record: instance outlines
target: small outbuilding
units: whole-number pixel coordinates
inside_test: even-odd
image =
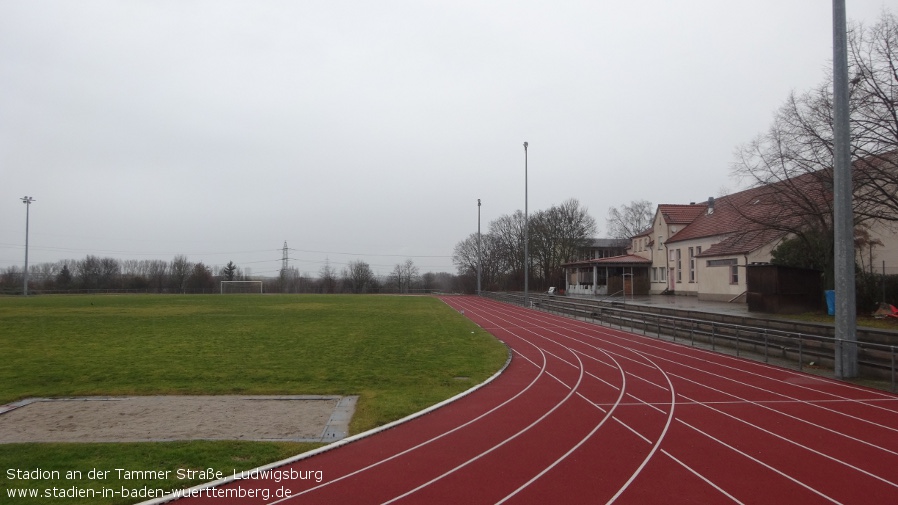
[[[825,308],[825,301],[822,286],[822,275],[820,271],[816,270],[782,266],[766,264],[751,264],[746,267],[747,295],[748,308],[750,312],[774,313],[779,314],[790,314],[821,311]]]

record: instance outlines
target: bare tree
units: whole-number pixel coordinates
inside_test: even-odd
[[[322,293],[334,293],[336,290],[337,279],[336,272],[332,266],[330,265],[329,258],[326,258],[325,264],[321,268],[319,272],[320,289]]]
[[[418,268],[411,259],[407,259],[404,263],[395,265],[393,270],[387,280],[388,284],[392,286],[400,293],[409,293],[413,286],[420,282],[420,276]]]
[[[29,280],[34,279],[39,286],[43,289],[51,289],[55,286],[56,280],[61,268],[58,263],[40,263],[29,267]]]
[[[883,11],[880,19],[871,27],[856,25],[852,27],[849,38],[849,55],[850,75],[854,75],[851,97],[851,130],[853,155],[857,160],[855,164],[855,198],[873,201],[875,205],[863,206],[855,211],[864,213],[859,217],[890,221],[898,221],[898,138],[898,18],[890,11]]]
[[[756,188],[744,194],[752,194],[752,201],[733,206],[744,218],[743,234],[776,231],[792,236],[805,247],[821,249],[812,256],[823,259],[827,287],[832,287],[833,243],[832,219],[833,211],[833,120],[831,71],[821,84],[805,93],[792,93],[776,113],[770,128],[750,142],[738,147],[732,173]],[[856,230],[863,235],[866,227],[874,222],[898,222],[898,113],[895,99],[898,88],[898,24],[894,15],[884,12],[878,23],[869,29],[856,24],[851,27],[849,38],[849,71],[852,76],[849,105],[853,167],[853,210]]]
[[[161,292],[165,286],[166,278],[168,274],[168,265],[165,261],[159,260],[149,260],[147,267],[149,285],[156,289],[156,291]]]
[[[212,292],[215,287],[215,282],[213,277],[211,268],[207,267],[203,262],[197,262],[190,270],[190,274],[187,280],[187,285],[192,292],[201,292],[205,293],[207,291]]]
[[[397,275],[399,290],[402,293],[409,293],[412,288],[420,281],[420,276],[418,268],[411,259],[407,259],[404,263],[395,265],[394,271]]]
[[[89,255],[77,263],[77,270],[76,277],[78,285],[83,289],[99,289],[102,275],[102,267],[100,257]]]
[[[187,280],[190,275],[192,266],[185,255],[176,255],[170,264],[169,271],[173,288],[179,292],[184,292]]]
[[[531,222],[532,251],[541,276],[538,280],[544,288],[548,284],[563,283],[563,271],[561,264],[576,257],[578,252],[596,232],[595,220],[588,214],[588,210],[580,205],[577,199],[569,199],[561,204],[537,213]]]
[[[609,237],[623,239],[628,239],[643,232],[651,226],[654,215],[654,207],[652,203],[646,200],[634,200],[629,204],[622,205],[617,208],[611,207],[606,222]]]
[[[489,224],[489,235],[493,236],[495,249],[504,267],[506,279],[505,288],[523,289],[525,255],[524,254],[525,221],[523,212],[519,210],[513,214],[501,216]]]
[[[374,274],[369,265],[365,261],[358,260],[356,261],[351,261],[343,271],[343,282],[344,290],[354,293],[366,293],[370,291],[373,286],[375,278]]]
[[[481,234],[479,258],[482,262],[481,269],[481,288],[488,291],[500,289],[501,279],[507,270],[507,264],[503,259],[499,242],[493,234]],[[457,275],[463,278],[466,292],[476,292],[476,281],[478,262],[478,244],[477,234],[475,233],[457,243],[454,249],[452,260],[457,270]]]
[[[851,148],[853,161],[854,195],[854,213],[858,224],[869,220],[898,221],[898,152],[898,100],[898,19],[885,11],[878,23],[869,29],[859,24],[851,27],[849,38],[849,72],[856,77],[851,81],[850,108]],[[779,191],[804,191],[804,186],[788,182],[799,177],[811,177],[823,188],[832,188],[833,146],[832,85],[830,71],[822,83],[810,91],[791,94],[775,115],[770,130],[737,149],[737,159],[732,168],[733,174],[755,186],[780,184]],[[815,201],[801,204],[807,213],[831,213],[831,202]],[[791,201],[802,202],[808,199],[798,194],[787,197]]]
[[[24,281],[24,276],[22,270],[22,268],[16,265],[12,265],[5,268],[0,274],[0,286],[9,290],[21,289]]]
[[[420,284],[421,280],[420,272],[418,267],[414,264],[413,260],[407,259],[403,265],[403,269],[405,273],[405,277],[407,282],[407,292]]]

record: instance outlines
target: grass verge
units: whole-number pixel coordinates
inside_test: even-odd
[[[67,296],[0,299],[0,344],[5,353],[0,365],[0,404],[28,397],[102,395],[199,394],[354,394],[361,396],[350,429],[353,434],[393,421],[463,391],[494,373],[507,358],[504,346],[439,300],[425,297],[276,295],[147,296]],[[165,467],[246,469],[310,449],[303,445],[217,442],[121,444],[0,444],[0,496],[7,497],[7,490],[25,484],[41,489],[70,482],[26,482],[9,478],[8,469],[88,470],[147,469]],[[138,500],[102,500],[94,498],[83,503],[131,503]],[[163,487],[160,482],[128,481],[133,486]],[[25,500],[14,503],[48,503]]]

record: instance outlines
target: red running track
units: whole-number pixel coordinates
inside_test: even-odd
[[[458,503],[690,503],[877,504],[898,503],[898,396],[714,353],[476,297],[448,297],[443,300],[508,345],[513,357],[505,372],[475,392],[434,411],[393,428],[279,468],[278,480],[253,478],[234,481],[186,502],[200,504],[249,503],[321,504]]]

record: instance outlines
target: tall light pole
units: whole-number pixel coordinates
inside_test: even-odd
[[[528,212],[528,188],[527,184],[528,156],[528,141],[523,143],[525,154],[525,211],[524,215],[525,219],[524,234],[524,250],[525,254],[524,263],[524,303],[525,307],[529,306],[529,291],[528,287],[529,277],[529,235]]]
[[[481,276],[482,266],[481,243],[481,228],[480,224],[481,204],[481,200],[479,199],[477,200],[478,210],[478,219],[477,252],[478,256],[477,277],[477,295],[480,296],[481,294]]]
[[[20,199],[26,206],[26,231],[25,254],[24,281],[24,296],[28,296],[28,267],[29,231],[30,205],[34,200],[32,197],[26,196]]]
[[[852,201],[852,182],[850,149],[849,98],[845,0],[833,0],[833,65],[834,175],[834,263],[835,285],[835,335],[836,339],[834,372],[837,379],[857,377],[858,371],[856,324],[855,265],[853,208]]]

